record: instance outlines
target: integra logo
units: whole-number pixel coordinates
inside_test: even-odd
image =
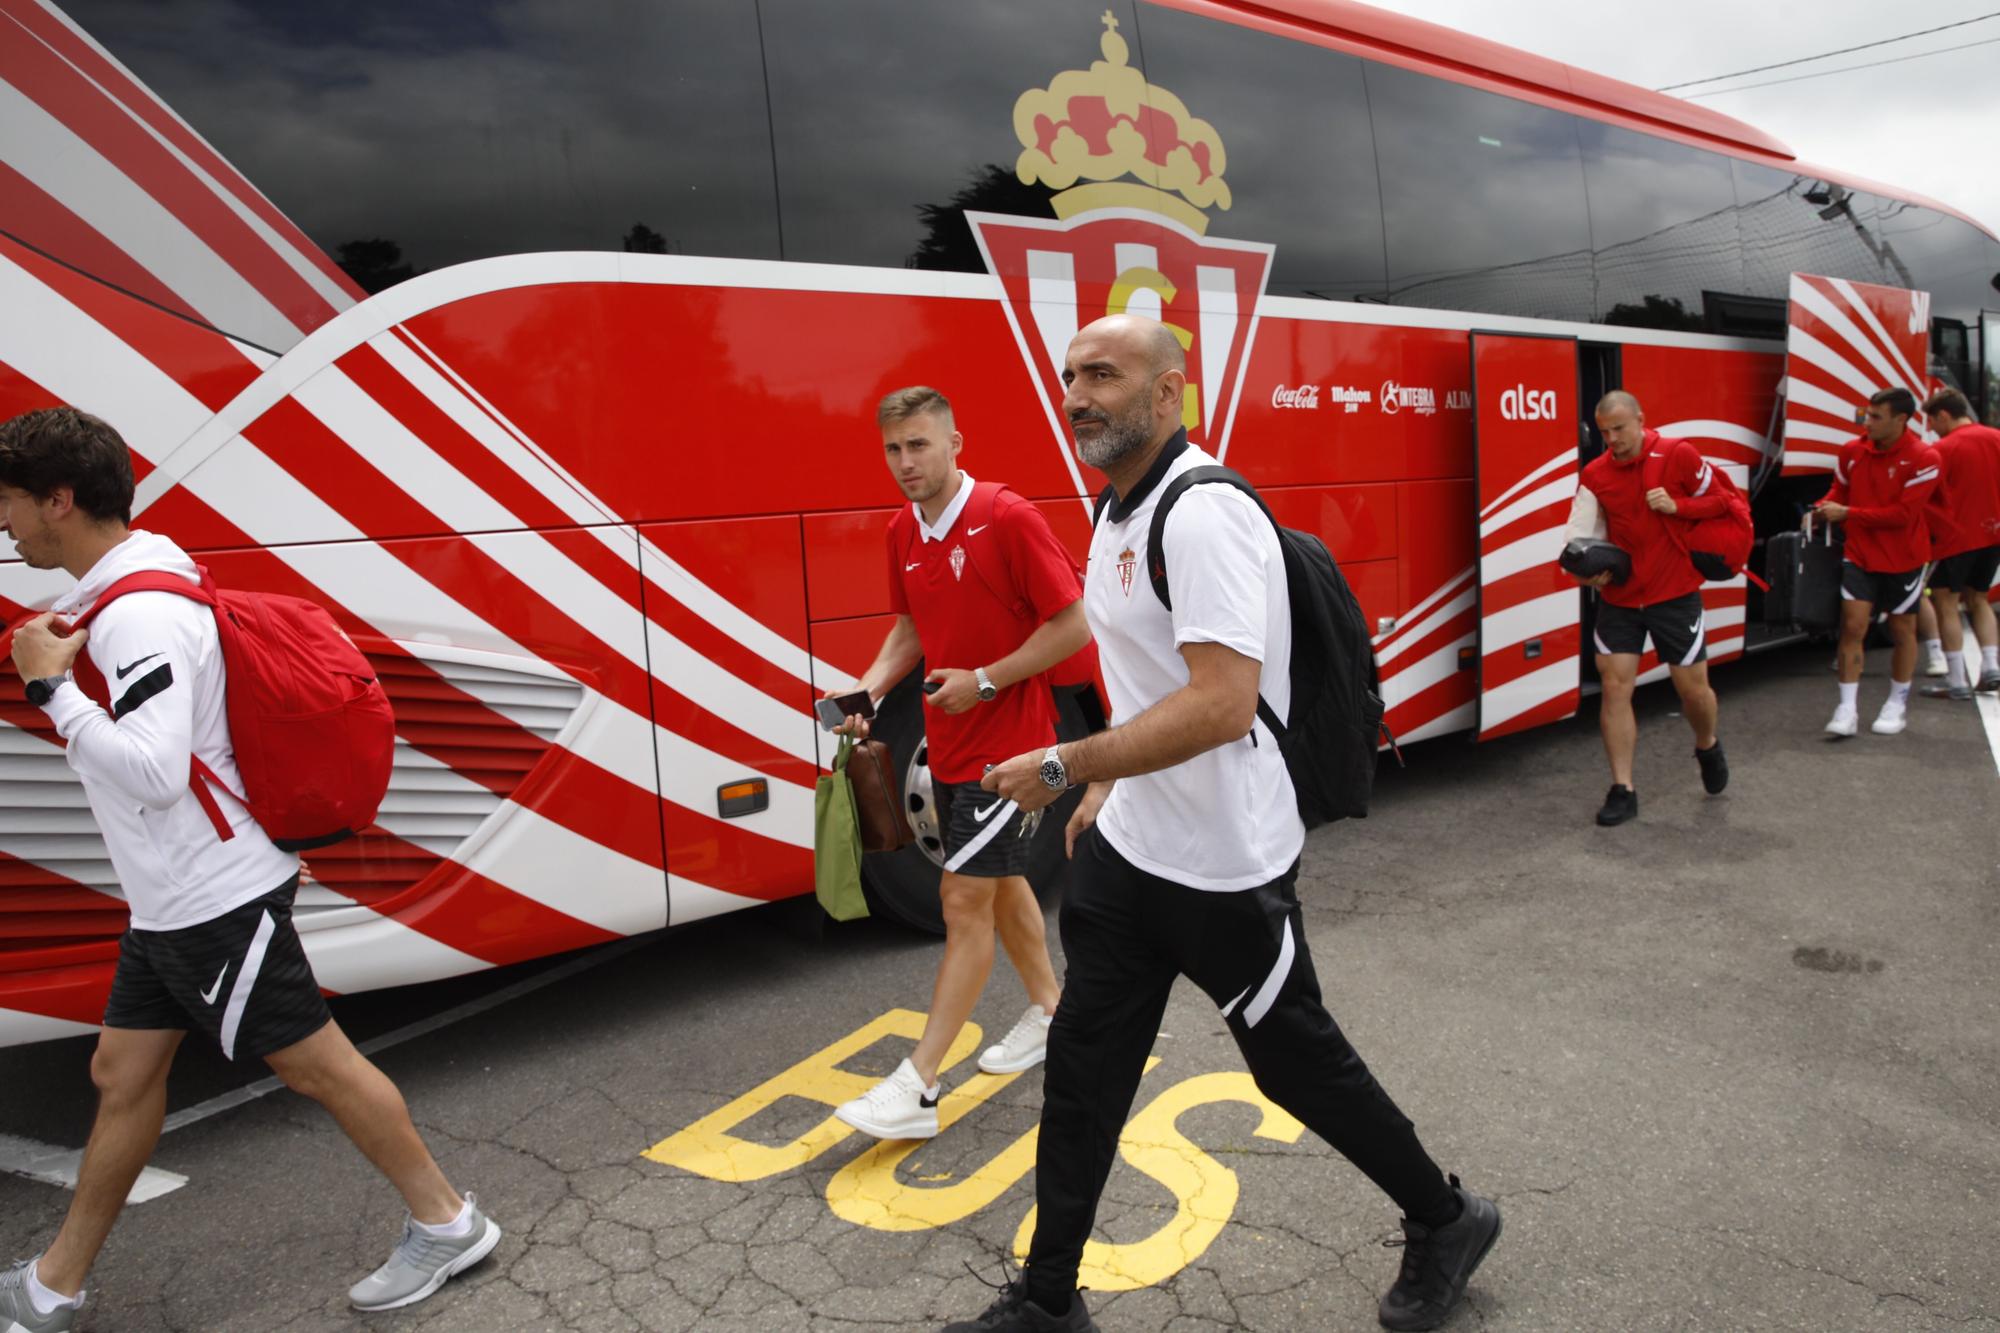
[[[1319,406],[1319,387],[1315,385],[1303,385],[1296,387],[1288,387],[1280,383],[1274,388],[1271,401],[1273,408],[1286,409],[1317,410]]]
[[[1556,420],[1556,393],[1552,390],[1534,390],[1518,385],[1503,392],[1500,401],[1501,416],[1510,421]]]
[[[1417,415],[1434,415],[1437,409],[1436,398],[1433,388],[1405,386],[1393,380],[1386,380],[1380,389],[1380,406],[1383,414],[1394,415],[1404,408],[1410,409]]]

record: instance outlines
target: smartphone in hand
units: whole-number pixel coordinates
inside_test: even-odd
[[[872,700],[867,691],[855,691],[846,695],[823,697],[815,702],[815,711],[823,729],[831,732],[843,725],[848,717],[858,715],[865,719],[873,718],[875,711]]]

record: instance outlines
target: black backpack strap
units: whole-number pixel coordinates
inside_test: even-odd
[[[1268,506],[1251,483],[1239,473],[1224,466],[1195,467],[1173,478],[1162,493],[1151,516],[1148,535],[1148,569],[1151,585],[1160,602],[1170,611],[1172,606],[1167,576],[1164,530],[1167,518],[1174,506],[1192,486],[1210,483],[1227,484],[1249,496],[1276,529],[1278,525]],[[1257,703],[1257,715],[1282,746],[1288,730],[1260,692]]]

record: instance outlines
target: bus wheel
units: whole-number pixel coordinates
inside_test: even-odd
[[[863,882],[872,913],[934,935],[945,933],[938,886],[945,862],[943,836],[950,810],[939,798],[930,771],[928,750],[924,735],[921,681],[925,670],[921,666],[886,695],[871,726],[871,735],[889,746],[904,805],[917,840],[896,852],[870,854],[864,859]],[[1045,901],[1062,881],[1066,866],[1063,847],[1065,825],[1080,795],[1071,791],[1046,809],[1030,855],[1027,875],[1038,896]],[[1087,734],[1085,715],[1072,696],[1058,691],[1058,735],[1067,741]]]

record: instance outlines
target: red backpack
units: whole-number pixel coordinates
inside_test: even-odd
[[[1724,512],[1708,519],[1688,520],[1661,514],[1664,528],[1706,580],[1720,583],[1743,573],[1760,587],[1767,586],[1746,568],[1754,543],[1754,525],[1748,499],[1720,466],[1704,458],[1715,491],[1729,503]],[[1666,462],[1660,455],[1651,455],[1645,460],[1642,487],[1646,492],[1663,485]]]
[[[246,808],[278,848],[295,852],[325,846],[357,834],[373,822],[389,783],[395,730],[391,705],[369,662],[322,607],[297,597],[217,589],[206,568],[198,567],[200,586],[165,571],[143,571],[115,581],[71,627],[83,628],[119,596],[138,591],[162,591],[189,598],[213,609],[227,678],[226,713],[243,792],[230,791],[199,758],[192,758],[191,789],[223,841],[234,837],[211,789],[222,791]],[[73,668],[78,685],[108,712],[111,706],[107,681],[85,653]]]

